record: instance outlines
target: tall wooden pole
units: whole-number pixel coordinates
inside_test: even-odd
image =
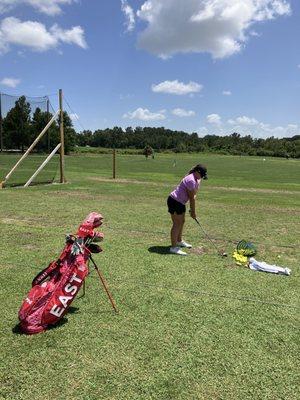
[[[47,131],[47,143],[48,155],[50,152],[50,133],[51,132]],[[47,122],[50,122],[48,121],[52,118],[49,118],[49,98],[47,98],[46,107],[47,114],[48,120]]]
[[[4,151],[3,150],[3,133],[2,116],[2,95],[0,92],[0,152]]]
[[[117,178],[116,177],[116,151],[114,147],[113,152],[113,179]]]
[[[62,89],[59,89],[59,100],[60,118],[60,122],[59,126],[60,130],[60,140],[61,144],[60,151],[60,183],[65,183],[64,168],[64,132],[63,113],[63,98]]]

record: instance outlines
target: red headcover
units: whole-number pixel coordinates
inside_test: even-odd
[[[92,211],[79,227],[78,232],[77,230],[77,235],[82,238],[91,237],[93,237],[95,233],[94,229],[102,225],[103,221],[103,217],[102,215]]]

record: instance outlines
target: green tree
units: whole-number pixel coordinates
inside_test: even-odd
[[[42,131],[46,126],[52,117],[52,114],[48,112],[44,112],[39,108],[37,108],[34,113],[32,118],[31,125],[31,135],[30,142],[33,142],[35,139]],[[55,147],[51,145],[51,136],[55,136],[55,132],[57,128],[56,122],[52,122],[54,123],[49,127],[47,131],[41,139],[37,144],[35,148],[38,151],[50,152],[51,149]]]
[[[25,96],[21,96],[15,103],[15,106],[8,112],[6,116],[3,120],[3,129],[4,143],[6,148],[16,148],[24,151],[24,147],[29,145],[30,139],[30,130],[31,116],[30,118],[31,111],[30,104],[26,100]]]
[[[145,156],[147,160],[149,156],[153,155],[153,150],[151,146],[147,145],[143,150],[143,153]]]

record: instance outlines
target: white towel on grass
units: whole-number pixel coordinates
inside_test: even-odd
[[[291,274],[291,270],[288,268],[281,267],[276,265],[271,265],[261,261],[257,261],[256,259],[252,257],[249,261],[249,268],[256,271],[266,272],[278,274],[290,275]]]

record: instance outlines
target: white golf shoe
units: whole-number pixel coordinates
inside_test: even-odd
[[[170,247],[170,253],[183,256],[187,256],[187,253],[186,253],[179,248],[181,247]]]
[[[177,243],[178,248],[179,247],[188,248],[192,248],[192,245],[188,243],[183,240],[182,241]]]

